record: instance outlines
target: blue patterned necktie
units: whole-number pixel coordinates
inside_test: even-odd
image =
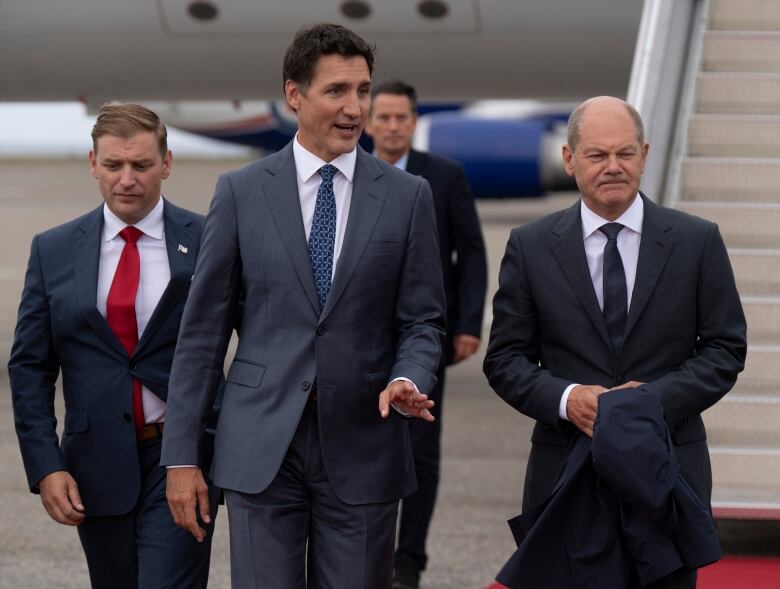
[[[601,226],[600,231],[608,238],[604,249],[603,284],[603,313],[615,354],[620,350],[627,317],[627,290],[625,273],[622,261],[617,245],[617,236],[624,227],[622,224],[612,222]]]
[[[312,225],[309,237],[308,246],[315,284],[320,304],[320,309],[324,308],[331,284],[331,280],[336,229],[336,208],[333,187],[333,178],[338,169],[327,163],[318,170],[322,180],[318,189]]]

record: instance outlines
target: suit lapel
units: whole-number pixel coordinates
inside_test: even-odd
[[[388,190],[377,181],[383,173],[376,160],[358,147],[356,166],[349,215],[344,240],[330,291],[319,321],[324,320],[337,303],[356,268],[378,219]]]
[[[115,351],[126,357],[127,353],[97,308],[97,299],[98,277],[103,224],[103,204],[91,213],[87,215],[79,226],[74,241],[74,282],[77,304],[87,322],[104,341]]]
[[[260,183],[263,187],[269,206],[280,236],[288,252],[297,275],[315,312],[320,315],[320,306],[314,281],[302,217],[300,200],[297,187],[297,180],[292,147],[292,141],[273,158],[266,167],[267,178],[263,178]]]
[[[422,153],[410,149],[406,167],[406,171],[411,174],[420,176],[424,176],[425,164],[425,159]]]
[[[178,302],[189,286],[195,268],[197,237],[197,228],[193,227],[191,219],[169,202],[165,200],[163,212],[165,230],[164,234],[170,272],[170,280],[145,328],[137,345],[134,355],[138,355],[148,343],[176,306]]]
[[[566,211],[553,229],[551,239],[551,248],[566,279],[589,318],[610,350],[611,343],[590,275],[584,248],[579,200],[571,208]]]
[[[665,234],[672,228],[663,214],[662,209],[642,195],[644,207],[644,215],[636,275],[623,341],[628,337],[645,307],[654,288],[667,262],[675,241]]]

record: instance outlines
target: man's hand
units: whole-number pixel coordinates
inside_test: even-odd
[[[567,401],[566,410],[568,419],[579,429],[591,438],[593,434],[593,428],[597,412],[597,402],[598,396],[608,390],[600,385],[577,385],[570,392]]]
[[[43,505],[50,517],[61,524],[77,526],[85,520],[84,507],[81,501],[76,482],[67,471],[56,471],[42,478],[38,484]]]
[[[211,520],[208,493],[208,488],[202,475],[200,468],[194,467],[167,468],[167,485],[166,494],[170,510],[176,524],[191,533],[198,542],[202,542],[206,536],[206,531],[199,526],[196,514],[196,506],[204,523],[208,524]]]
[[[428,399],[427,395],[415,391],[414,385],[410,382],[405,380],[398,380],[389,384],[379,395],[379,410],[382,417],[387,418],[390,413],[390,409],[391,405],[407,416],[420,418],[430,422],[435,420],[434,416],[430,413],[430,409],[434,406],[434,401]]]
[[[480,343],[480,339],[472,335],[466,334],[456,334],[453,339],[453,349],[454,353],[453,358],[453,364],[459,363],[473,355],[479,347]]]
[[[614,387],[609,390],[617,390],[629,388],[635,388],[643,385],[647,383],[637,381],[633,381],[633,380],[625,383],[619,386]]]

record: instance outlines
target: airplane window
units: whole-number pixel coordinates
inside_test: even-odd
[[[371,7],[368,3],[361,0],[349,0],[342,3],[341,10],[346,17],[354,19],[363,19],[369,16],[371,12]]]
[[[215,19],[218,15],[218,8],[211,2],[199,0],[189,4],[188,9],[189,14],[195,19],[201,21],[210,21]]]
[[[418,12],[424,17],[431,19],[437,19],[442,18],[447,15],[449,9],[447,4],[440,0],[423,0],[418,5]]]

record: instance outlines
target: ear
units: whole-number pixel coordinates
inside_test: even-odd
[[[297,113],[300,105],[300,99],[302,94],[299,84],[291,80],[287,80],[284,87],[286,100],[292,110]]]
[[[644,173],[648,154],[649,152],[649,146],[648,142],[643,144],[642,151],[641,172]]]
[[[162,167],[162,178],[167,179],[170,174],[172,166],[173,156],[171,150],[167,150],[167,152],[163,160]]]
[[[562,153],[563,165],[566,172],[569,176],[574,176],[575,169],[573,163],[573,153],[571,149],[568,144],[564,144],[562,148]]]
[[[91,149],[88,154],[88,160],[90,171],[93,177],[97,178],[97,168],[96,155],[94,149]]]
[[[413,111],[412,116],[412,133],[416,132],[416,127],[419,117],[418,113]]]

